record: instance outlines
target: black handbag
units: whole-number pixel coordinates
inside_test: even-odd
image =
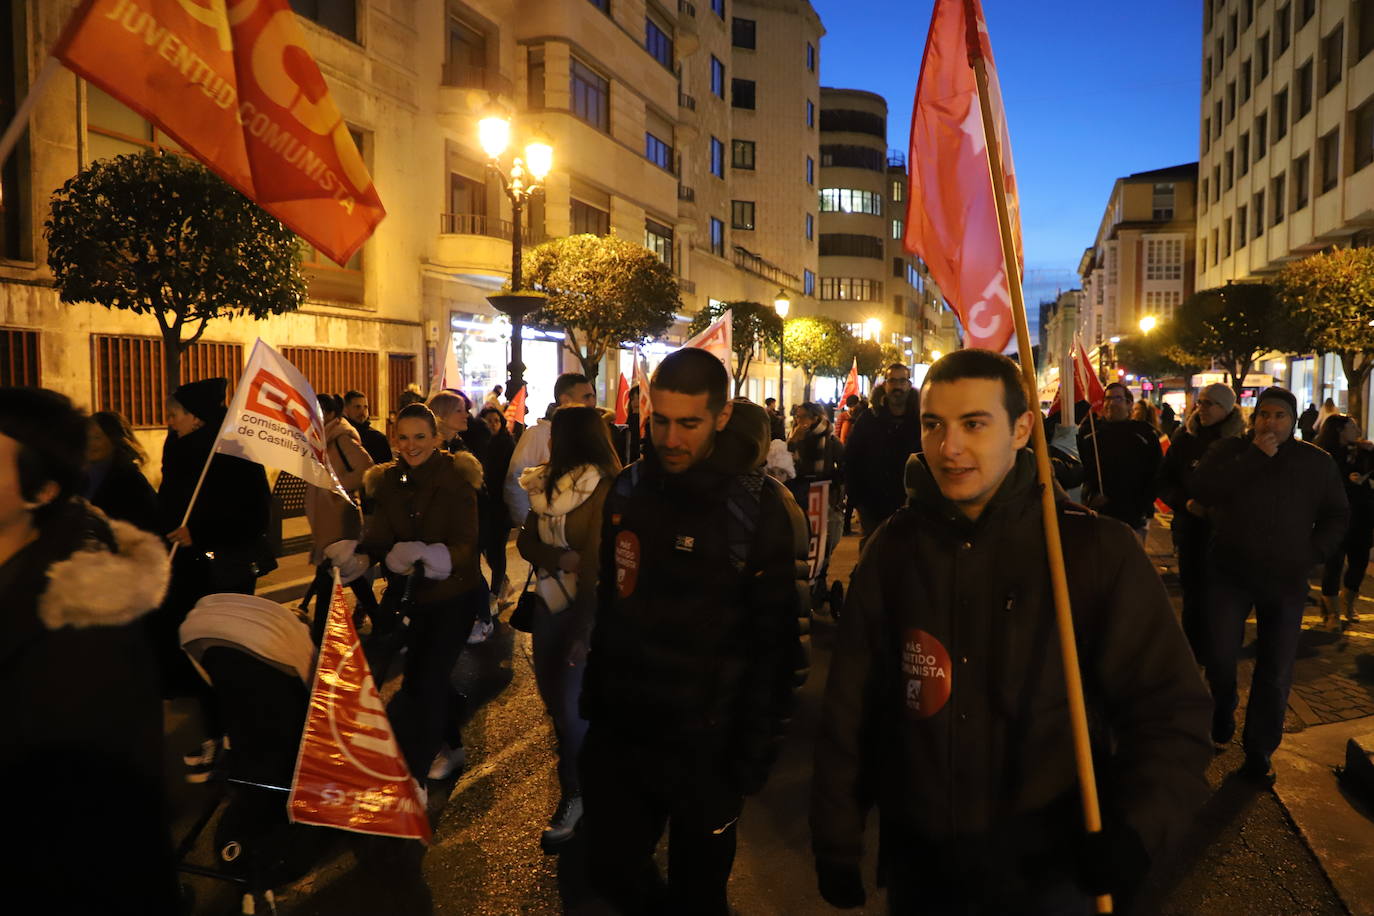
[[[512,629],[526,633],[531,633],[536,603],[543,603],[537,591],[530,590],[530,585],[535,575],[535,567],[531,565],[530,572],[525,585],[509,618],[508,623]]]

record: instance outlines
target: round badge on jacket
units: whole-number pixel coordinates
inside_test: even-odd
[[[920,719],[929,718],[939,712],[949,700],[952,690],[952,666],[949,653],[939,640],[921,629],[907,629],[904,634],[901,662],[905,709],[910,717]]]

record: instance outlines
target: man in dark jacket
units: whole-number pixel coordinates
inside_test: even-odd
[[[861,906],[865,897],[859,871],[867,807],[875,804],[880,814],[880,862],[892,914],[1087,913],[1097,893],[1125,894],[1142,877],[1151,860],[1176,839],[1206,795],[1207,723],[1210,704],[1159,578],[1126,527],[1061,501],[1060,521],[1105,829],[1089,838],[1082,832],[1075,762],[1041,516],[1041,492],[1028,442],[1035,416],[1028,408],[1016,364],[987,350],[960,350],[934,363],[925,381],[922,400],[923,454],[909,461],[907,477],[910,500],[871,540],[854,574],[831,666],[814,770],[811,822],[821,895],[837,907]]]
[[[1349,515],[1347,500],[1333,460],[1316,446],[1293,439],[1298,410],[1293,394],[1275,386],[1261,392],[1251,419],[1252,432],[1244,437],[1224,440],[1212,446],[1197,467],[1190,493],[1205,509],[1212,524],[1207,576],[1208,657],[1206,671],[1215,704],[1212,732],[1218,746],[1228,744],[1235,732],[1234,712],[1237,705],[1236,665],[1250,611],[1255,610],[1258,631],[1257,652],[1242,741],[1246,756],[1241,774],[1262,781],[1273,781],[1269,758],[1280,743],[1311,568],[1328,558],[1344,537]]]
[[[1206,637],[1206,555],[1211,529],[1203,505],[1188,494],[1198,462],[1213,444],[1223,439],[1241,437],[1245,432],[1245,422],[1236,406],[1234,391],[1227,385],[1215,383],[1201,388],[1195,402],[1196,408],[1187,420],[1186,427],[1176,433],[1163,460],[1158,488],[1160,497],[1173,512],[1172,530],[1182,592],[1182,625],[1197,661],[1204,666],[1207,662]]]
[[[370,414],[367,396],[360,391],[350,390],[344,396],[344,404],[343,415],[358,431],[364,448],[376,464],[384,464],[395,459],[386,435],[370,426]]]
[[[1144,539],[1148,520],[1153,513],[1156,486],[1162,454],[1157,433],[1148,423],[1129,419],[1133,398],[1128,388],[1119,383],[1107,385],[1103,416],[1080,428],[1079,453],[1086,472],[1084,498],[1088,505],[1103,514],[1123,521]]]
[[[903,364],[893,364],[886,369],[884,402],[857,418],[846,440],[846,491],[851,502],[857,508],[865,542],[883,521],[900,507],[905,499],[903,476],[908,456],[920,450],[919,397],[912,391],[910,369]]]
[[[726,428],[733,410],[726,400],[728,377],[720,361],[701,349],[683,349],[665,358],[651,379],[651,445],[644,459],[622,472],[606,502],[600,592],[581,704],[590,726],[581,759],[588,861],[593,886],[626,915],[676,913],[711,916],[727,914],[726,892],[743,798],[761,790],[779,748],[807,667],[806,524],[791,495],[757,468],[766,445]],[[670,864],[666,888],[652,859],[665,824],[669,826]]]

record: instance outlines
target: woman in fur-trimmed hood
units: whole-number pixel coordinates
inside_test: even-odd
[[[0,754],[0,785],[7,787],[5,825],[9,835],[22,839],[0,862],[0,880],[8,888],[42,888],[42,912],[138,913],[175,911],[176,884],[162,801],[162,711],[151,647],[140,620],[161,603],[170,571],[162,540],[129,524],[110,520],[73,495],[81,480],[87,422],[63,395],[38,389],[0,389],[0,592],[5,599],[0,615],[0,694],[7,704]]]

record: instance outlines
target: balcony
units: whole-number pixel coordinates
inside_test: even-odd
[[[695,203],[695,193],[694,188],[679,183],[678,188],[678,200],[688,203]]]
[[[486,90],[496,96],[513,97],[514,87],[511,79],[492,68],[478,67],[456,62],[445,63],[441,79],[441,86],[453,88]]]
[[[764,278],[773,283],[799,291],[803,288],[801,281],[797,276],[787,272],[758,255],[740,246],[736,245],[733,250],[735,266]]]
[[[434,261],[439,266],[459,274],[493,277],[509,277],[512,253],[513,226],[510,221],[482,214],[464,213],[441,213],[438,236],[435,245]],[[543,241],[542,233],[534,232],[527,225],[522,227],[521,237],[524,244],[533,244]]]
[[[680,90],[679,89],[678,98],[679,109],[696,112],[696,101],[694,97]]]
[[[700,48],[700,42],[696,17],[696,9],[694,5],[686,0],[679,0],[678,7],[678,15],[675,42],[679,59],[692,55]]]

